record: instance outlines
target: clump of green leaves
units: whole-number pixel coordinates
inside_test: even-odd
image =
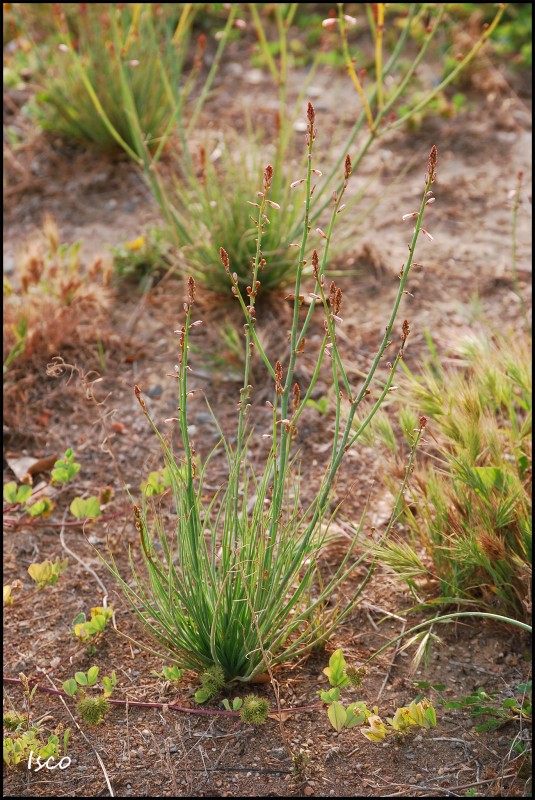
[[[54,483],[68,483],[78,474],[81,464],[75,461],[75,455],[72,448],[67,448],[63,457],[55,462],[54,467],[51,473],[51,478]]]
[[[98,666],[92,666],[87,673],[77,671],[74,677],[64,682],[62,688],[71,697],[80,696],[76,708],[86,723],[93,725],[99,725],[111,708],[108,699],[112,694],[117,684],[116,672],[112,672],[111,677],[103,677],[101,681],[102,694],[97,697],[93,696],[88,696],[86,690],[96,688],[99,678],[99,670]]]
[[[31,687],[28,678],[23,672],[19,676],[25,700],[26,710],[23,714],[13,708],[3,714],[3,760],[5,765],[10,768],[16,767],[21,764],[31,767],[30,756],[46,761],[48,758],[57,759],[66,755],[70,732],[68,728],[64,731],[61,722],[56,728],[46,739],[43,728],[46,722],[50,720],[51,716],[46,716],[36,720],[32,720],[31,707],[34,696],[37,690],[37,685]],[[60,737],[63,732],[62,747],[60,743]]]
[[[18,485],[14,480],[5,484],[3,488],[3,499],[11,506],[19,506],[21,511],[31,517],[48,517],[54,509],[55,505],[51,499],[47,497],[38,497],[33,496],[33,487],[28,484],[24,484]]]
[[[469,695],[461,697],[457,700],[445,702],[444,707],[448,709],[459,709],[469,711],[472,717],[476,718],[487,717],[485,721],[478,723],[475,728],[476,732],[494,731],[514,720],[530,724],[532,717],[532,681],[528,682],[517,686],[513,695],[504,697],[501,692],[488,692],[480,687]]]
[[[3,762],[9,769],[21,765],[28,766],[30,755],[37,760],[45,761],[50,758],[57,760],[66,755],[70,733],[70,728],[64,731],[61,726],[53,733],[48,736],[45,741],[41,728],[40,721],[34,722],[28,729],[26,719],[3,738]],[[59,737],[63,731],[63,737],[62,742]],[[4,728],[6,725],[4,716]]]
[[[163,469],[150,472],[147,481],[142,483],[140,486],[140,490],[143,496],[148,497],[163,494],[168,488],[172,486],[172,481],[168,467],[161,468]]]
[[[331,655],[328,666],[323,671],[327,676],[332,688],[326,691],[322,690],[318,691],[320,697],[328,706],[327,714],[332,727],[339,733],[343,730],[359,726],[362,734],[372,742],[380,742],[393,735],[402,735],[420,728],[428,729],[436,726],[436,714],[432,703],[425,698],[413,702],[407,707],[397,708],[393,718],[387,718],[385,723],[378,714],[378,709],[375,705],[370,711],[364,701],[353,702],[346,706],[341,701],[341,689],[351,686],[359,687],[366,670],[362,667],[347,666],[342,650],[338,649]]]
[[[93,519],[98,518],[101,514],[101,507],[99,498],[95,495],[87,498],[76,497],[71,503],[69,508],[72,515],[77,519]]]
[[[307,405],[317,410],[319,414],[323,416],[328,413],[330,406],[329,398],[326,396],[322,396],[315,400],[311,398],[307,401]]]
[[[92,607],[90,613],[90,618],[88,621],[85,614],[86,613],[82,612],[76,616],[72,623],[73,629],[72,634],[81,642],[94,644],[106,628],[109,621],[113,616],[114,609],[112,605],[108,607]]]

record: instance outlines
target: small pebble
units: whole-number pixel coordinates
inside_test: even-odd
[[[194,418],[195,423],[199,425],[205,424],[209,424],[213,422],[213,420],[210,414],[205,412],[198,412]]]
[[[303,790],[303,794],[306,796],[313,796],[315,792],[314,787],[310,786],[311,785],[306,785]]]

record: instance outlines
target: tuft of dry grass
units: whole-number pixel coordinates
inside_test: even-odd
[[[112,295],[109,286],[110,270],[99,258],[85,269],[80,256],[80,242],[62,245],[56,221],[51,217],[45,217],[41,232],[24,247],[18,257],[14,274],[10,282],[4,280],[3,364],[8,383],[13,383],[22,368],[25,373],[43,371],[51,357],[60,353],[77,351],[78,356],[89,351],[93,354],[103,350],[111,335],[108,322]]]

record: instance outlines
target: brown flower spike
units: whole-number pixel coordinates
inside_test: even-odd
[[[426,182],[432,183],[435,181],[436,177],[437,155],[438,156],[437,148],[434,144],[430,152],[427,170],[426,177]]]
[[[282,379],[283,381],[283,369],[281,363],[277,360],[275,364],[275,368],[276,388],[277,393],[282,394],[283,392]]]
[[[297,382],[294,384],[293,391],[293,408],[295,412],[298,409],[300,401],[300,388]]]
[[[264,172],[264,192],[268,192],[271,186],[273,175],[273,168],[271,165],[267,165]]]
[[[230,262],[228,254],[223,247],[220,247],[220,258],[227,274],[230,275]]]
[[[195,300],[195,293],[196,287],[194,278],[190,276],[188,279],[188,302],[189,306],[192,306]]]

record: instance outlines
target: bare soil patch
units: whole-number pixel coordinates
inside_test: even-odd
[[[108,483],[117,489],[107,518],[85,528],[65,528],[65,541],[84,563],[71,561],[67,573],[33,603],[15,605],[5,610],[4,675],[12,678],[23,672],[45,686],[58,686],[75,672],[97,664],[103,673],[118,672],[118,698],[164,704],[162,708],[115,707],[98,729],[80,730],[58,698],[37,692],[32,708],[35,718],[48,714],[72,729],[70,748],[71,766],[63,772],[5,771],[6,796],[109,796],[109,791],[97,751],[116,796],[462,796],[474,786],[479,796],[525,796],[526,777],[510,745],[519,728],[513,723],[491,734],[477,734],[467,712],[438,710],[438,728],[418,736],[377,746],[364,739],[357,729],[336,735],[322,710],[296,712],[253,729],[228,718],[180,714],[166,707],[174,703],[193,707],[194,676],[177,687],[160,684],[150,673],[162,663],[110,629],[92,657],[68,635],[72,618],[102,601],[102,591],[84,564],[99,574],[116,609],[116,628],[134,638],[144,637],[93,549],[109,546],[126,574],[129,544],[137,552],[137,535],[103,438],[108,434],[122,475],[135,488],[160,462],[158,445],[136,403],[132,385],[139,384],[159,421],[174,415],[176,400],[172,371],[184,292],[181,281],[171,278],[142,296],[135,287],[118,287],[108,323],[116,344],[104,352],[105,370],[98,353],[58,354],[84,371],[98,370],[102,380],[94,389],[104,405],[106,429],[76,376],[46,377],[46,360],[17,376],[21,392],[5,417],[5,454],[38,456],[61,455],[69,445],[82,465],[75,494],[93,494]],[[379,142],[358,179],[365,178],[384,165],[368,200],[380,200],[337,264],[344,293],[343,350],[357,372],[367,367],[379,343],[407,247],[409,229],[400,217],[413,209],[421,191],[427,155],[432,144],[439,147],[439,173],[430,229],[435,241],[422,244],[400,320],[410,318],[412,332],[405,359],[414,369],[425,350],[424,331],[429,329],[443,357],[456,338],[479,327],[482,316],[498,331],[510,327],[521,335],[521,316],[511,271],[511,193],[519,170],[530,176],[530,112],[525,102],[506,86],[491,96],[473,95],[473,109],[449,121],[425,121],[416,133],[399,132]],[[33,233],[44,211],[54,214],[64,240],[82,239],[85,257],[106,253],[106,246],[133,238],[158,215],[142,180],[125,160],[107,161],[44,139],[35,141],[28,181],[5,205],[4,258],[9,274],[18,248]],[[428,670],[415,677],[446,683],[445,698],[455,699],[479,687],[508,694],[531,673],[527,640],[511,629],[482,624],[445,626]],[[276,672],[283,708],[318,705],[317,690],[326,686],[322,671],[332,650],[342,646],[347,659],[362,662],[403,628],[399,615],[412,601],[390,575],[379,570],[366,589],[364,600],[322,651]],[[235,306],[205,297],[200,303],[204,325],[191,341],[200,348],[193,360],[192,388],[201,390],[192,402],[193,435],[202,456],[215,442],[215,432],[202,404],[205,391],[225,431],[232,431],[239,388],[229,353],[227,369],[206,356],[221,353],[220,325],[226,320],[240,322]],[[364,447],[344,465],[337,489],[346,516],[355,521],[369,500],[368,528],[387,524],[390,502],[382,485],[378,454]],[[372,663],[360,696],[386,716],[413,699],[416,691],[409,673],[409,655],[388,651]],[[64,555],[57,526],[47,523],[8,531],[4,541],[5,582],[19,578],[31,592],[28,564]],[[320,477],[330,435],[330,417],[309,409],[300,430],[304,495],[312,499]],[[284,350],[290,306],[281,294],[258,317],[274,355]],[[526,303],[530,304],[530,193],[526,189],[520,206],[517,249],[519,277]],[[320,134],[328,139],[329,114],[344,95],[334,77],[319,114]],[[232,125],[235,78],[212,123]],[[264,380],[259,366],[254,401],[259,440],[263,429]],[[213,485],[224,480],[223,459],[214,462]],[[19,688],[5,687],[16,708],[23,707]],[[254,688],[275,706],[272,688],[267,685]],[[414,165],[400,184],[395,178],[415,154]],[[330,390],[326,374],[317,393]],[[4,482],[14,478],[4,463]],[[70,487],[60,500],[69,505]],[[477,292],[478,306],[469,302]]]

